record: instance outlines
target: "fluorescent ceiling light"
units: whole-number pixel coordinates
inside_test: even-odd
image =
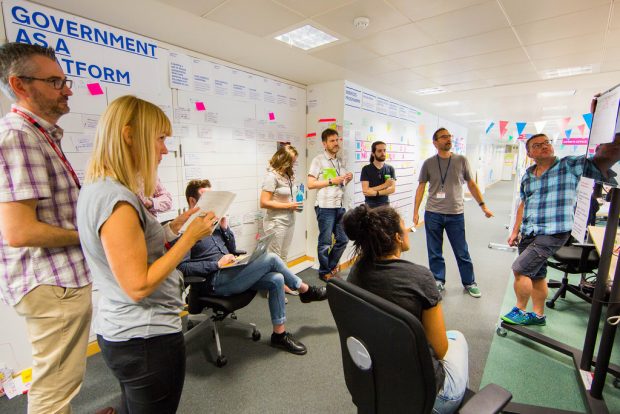
[[[559,91],[541,92],[536,95],[540,98],[560,97],[564,97],[573,96],[576,92],[576,90],[566,90],[564,91]]]
[[[304,50],[312,49],[338,40],[339,39],[326,33],[310,25],[306,25],[302,27],[275,37],[275,39]]]
[[[568,108],[567,105],[560,105],[556,106],[548,106],[542,107],[542,111],[550,111],[565,110]]]
[[[447,92],[447,91],[440,87],[436,87],[432,88],[429,88],[419,89],[412,92],[414,93],[421,96],[426,95],[438,94]]]
[[[438,107],[442,107],[457,106],[460,104],[458,101],[445,101],[447,102],[442,102],[434,103],[433,105]]]
[[[593,65],[586,65],[584,66],[570,67],[566,68],[552,69],[542,71],[542,76],[546,79],[550,79],[555,78],[572,76],[591,73],[593,72]]]
[[[473,112],[464,112],[460,113],[455,113],[452,115],[461,117],[464,116],[469,116],[477,114]]]

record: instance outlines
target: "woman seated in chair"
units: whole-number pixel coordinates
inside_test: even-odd
[[[365,204],[347,212],[343,218],[344,229],[349,239],[353,241],[357,260],[350,272],[348,281],[400,306],[411,313],[421,321],[428,341],[434,367],[438,393],[432,412],[439,414],[454,413],[460,405],[465,392],[468,380],[468,346],[463,334],[457,331],[446,331],[440,302],[441,298],[432,274],[428,268],[401,259],[401,254],[409,249],[408,229],[404,226],[404,222],[393,208],[386,206],[370,209]]]

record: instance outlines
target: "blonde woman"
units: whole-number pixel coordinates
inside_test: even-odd
[[[140,412],[175,413],[178,405],[183,387],[185,368],[185,350],[179,315],[183,303],[181,299],[182,279],[176,266],[197,241],[212,233],[215,217],[210,213],[193,221],[186,231],[169,251],[165,252],[165,242],[175,238],[175,234],[188,217],[188,213],[178,217],[168,227],[162,227],[139,200],[137,194],[141,189],[148,197],[154,192],[156,181],[156,168],[163,154],[167,153],[163,140],[172,133],[170,121],[157,106],[132,96],[124,96],[113,101],[102,116],[97,128],[93,155],[86,173],[86,183],[78,196],[77,219],[81,244],[100,296],[94,327],[104,360],[120,383],[122,394],[121,412]]]
[[[293,167],[298,155],[297,149],[290,145],[284,145],[274,154],[269,162],[269,166],[263,181],[260,199],[260,207],[266,209],[266,213],[263,222],[264,233],[276,233],[269,250],[279,256],[283,262],[287,264],[288,249],[291,243],[294,231],[295,221],[295,212],[303,211],[303,202],[295,202],[295,179]],[[289,288],[285,287],[286,293],[293,293]]]

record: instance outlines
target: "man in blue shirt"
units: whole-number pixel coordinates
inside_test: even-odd
[[[382,205],[389,205],[389,199],[388,195],[394,193],[396,188],[396,179],[394,167],[385,163],[387,157],[386,150],[386,144],[381,141],[376,141],[372,143],[371,150],[370,163],[362,168],[360,180],[362,185],[362,190],[365,197],[365,201],[368,206],[372,208],[378,207]]]
[[[326,287],[309,286],[293,273],[288,268],[276,254],[267,253],[247,264],[233,267],[226,267],[234,262],[237,253],[235,237],[224,216],[220,221],[219,226],[212,234],[197,242],[179,265],[178,269],[186,276],[201,276],[207,279],[202,288],[205,293],[226,296],[237,294],[252,289],[269,291],[269,306],[273,328],[271,339],[271,345],[301,356],[307,353],[306,346],[285,330],[286,310],[285,305],[284,284],[294,290],[298,290],[300,299],[304,303],[326,300]],[[211,188],[210,180],[193,180],[188,183],[186,190],[186,198],[190,208],[194,208],[201,194]]]
[[[568,241],[573,224],[577,185],[582,174],[587,170],[586,176],[603,179],[615,174],[608,169],[617,161],[616,155],[608,156],[610,152],[606,151],[606,157],[597,152],[592,160],[586,160],[584,156],[569,156],[559,159],[555,157],[553,145],[545,134],[536,134],[529,138],[526,144],[527,155],[534,160],[535,164],[528,168],[521,181],[520,192],[521,201],[518,208],[514,228],[508,240],[509,245],[518,246],[519,255],[511,267],[515,277],[514,287],[517,299],[516,306],[501,319],[508,323],[520,325],[545,325],[544,304],[548,291],[546,277],[548,258]],[[533,305],[533,312],[526,312],[527,304],[531,297]]]

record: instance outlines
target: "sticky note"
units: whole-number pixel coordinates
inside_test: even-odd
[[[269,115],[269,120],[273,121],[274,119],[275,121],[275,114],[272,112],[271,112],[267,115]]]
[[[24,370],[21,372],[21,377],[24,384],[32,382],[32,370],[33,369],[29,368]]]
[[[100,95],[104,94],[103,90],[99,83],[90,83],[86,85],[91,95]]]
[[[205,111],[206,109],[204,102],[200,101],[196,101],[195,104],[196,110],[199,111]]]

